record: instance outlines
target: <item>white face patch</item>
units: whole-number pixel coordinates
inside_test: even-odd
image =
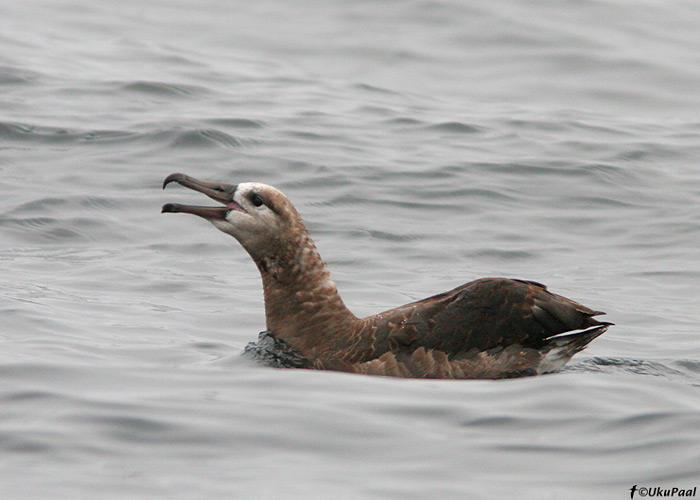
[[[229,210],[224,220],[214,224],[218,229],[234,237],[253,255],[263,255],[267,247],[283,233],[289,221],[270,208],[273,203],[277,208],[287,200],[282,193],[273,187],[261,183],[251,182],[239,183],[232,200],[244,210]]]
[[[267,200],[278,193],[281,194],[275,188],[261,183],[247,182],[238,184],[236,191],[234,195],[234,200],[252,214],[255,210],[269,209],[267,205]]]
[[[264,217],[264,213],[270,211],[266,201],[270,199],[270,191],[277,191],[271,187],[264,184],[251,182],[246,182],[238,185],[234,194],[233,201],[244,210],[237,214],[235,210],[230,211],[225,218],[232,223],[238,223],[246,218],[241,216],[247,216],[254,218]]]

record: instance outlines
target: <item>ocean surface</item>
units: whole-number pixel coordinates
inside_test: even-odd
[[[627,499],[633,487],[694,488],[700,482],[700,2],[675,0],[319,1],[142,0],[138,2],[32,0],[0,3],[0,499],[356,499]],[[164,202],[206,203],[204,196],[176,186],[161,191],[162,180],[173,171],[222,182],[262,181],[284,190],[300,211],[347,305],[358,315],[369,315],[489,275],[544,281],[551,290],[606,312],[615,325],[558,374],[505,381],[406,380],[258,366],[239,355],[265,326],[260,278],[250,258],[235,241],[197,217],[159,213]]]

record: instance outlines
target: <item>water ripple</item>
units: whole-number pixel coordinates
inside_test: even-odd
[[[140,81],[136,82],[130,82],[122,85],[122,90],[130,92],[135,92],[155,96],[165,96],[169,97],[176,96],[203,96],[211,93],[206,87],[200,86],[181,84],[175,84],[164,82]]]
[[[195,148],[208,147],[215,145],[229,147],[239,147],[242,143],[240,140],[226,133],[212,129],[205,129],[203,130],[190,130],[171,133],[168,135],[175,135],[170,140],[171,146],[177,148]]]
[[[428,126],[429,129],[439,131],[459,133],[468,134],[478,133],[483,131],[481,127],[460,122],[454,121],[449,121]]]
[[[244,143],[241,140],[225,132],[215,129],[184,129],[180,127],[172,127],[166,130],[158,130],[139,133],[128,131],[84,131],[61,128],[12,123],[0,123],[0,137],[11,140],[25,142],[34,142],[46,144],[58,144],[103,143],[126,144],[137,142],[142,142],[152,144],[161,144],[165,140],[174,148],[194,148],[209,147],[213,145],[229,147],[237,147]]]

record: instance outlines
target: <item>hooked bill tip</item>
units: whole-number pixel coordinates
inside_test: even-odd
[[[176,204],[170,203],[166,203],[168,204],[163,205],[161,212],[162,213],[175,213],[180,212],[179,206]]]
[[[183,179],[185,175],[181,173],[173,173],[166,177],[166,178],[163,183],[163,189],[171,182],[175,181],[178,182]]]

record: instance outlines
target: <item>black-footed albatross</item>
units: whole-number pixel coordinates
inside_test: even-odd
[[[177,172],[165,178],[163,187],[174,181],[224,204],[218,208],[167,203],[161,211],[190,213],[210,221],[215,227],[237,239],[254,260],[262,276],[267,330],[306,359],[310,368],[389,376],[456,379],[506,378],[556,372],[574,355],[607,330],[609,323],[597,321],[593,316],[605,314],[548,291],[544,285],[531,281],[501,278],[478,279],[446,292],[365,318],[358,318],[345,306],[296,209],[282,191],[256,181],[232,185],[202,181]],[[582,331],[561,335],[576,330]]]

